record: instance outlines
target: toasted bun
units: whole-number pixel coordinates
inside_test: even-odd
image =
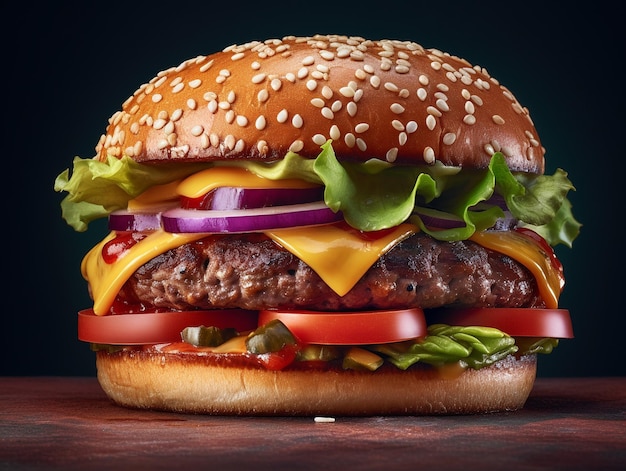
[[[512,410],[522,408],[533,386],[536,373],[536,356],[508,357],[491,366],[478,370],[467,369],[459,375],[446,376],[431,368],[414,368],[404,371],[390,367],[374,372],[303,370],[272,371],[261,369],[217,365],[208,357],[164,353],[153,351],[123,351],[112,353],[101,351],[97,353],[98,378],[103,389],[114,402],[127,407],[193,413],[232,415],[332,415],[338,416],[468,414]]]
[[[512,170],[540,173],[544,172],[544,151],[528,113],[508,90],[502,86],[483,69],[451,55],[413,43],[388,40],[375,41],[339,36],[317,36],[308,38],[293,37],[232,46],[216,54],[194,58],[159,74],[124,103],[122,110],[114,114],[96,149],[99,160],[126,155],[140,162],[244,159],[279,160],[290,150],[306,157],[315,157],[326,140],[332,139],[335,152],[340,159],[362,161],[374,157],[401,164],[432,164],[437,160],[447,165],[484,168],[495,151],[503,152]]]

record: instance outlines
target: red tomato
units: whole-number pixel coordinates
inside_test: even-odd
[[[443,308],[428,314],[429,324],[439,323],[462,326],[477,326],[494,327],[514,337],[574,338],[569,311],[565,309],[508,308],[469,308],[465,309]]]
[[[428,333],[423,311],[416,308],[410,309],[375,311],[345,312],[324,312],[301,310],[262,310],[259,314],[259,326],[275,319],[281,320],[300,342],[307,344],[342,345],[358,345],[392,343],[422,337]]]
[[[116,345],[139,345],[174,342],[181,341],[181,331],[187,326],[212,326],[220,328],[227,328],[231,327],[241,332],[257,329],[257,312],[237,309],[198,311],[159,312],[136,314],[119,314],[96,316],[90,308],[79,312],[78,317],[78,338],[86,342]]]

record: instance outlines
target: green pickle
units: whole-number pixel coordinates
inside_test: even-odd
[[[220,345],[237,335],[237,331],[233,328],[226,328],[222,329],[217,327],[211,326],[207,327],[203,326],[193,326],[184,328],[181,333],[181,337],[183,341],[198,347],[215,347]]]
[[[278,352],[288,345],[296,345],[296,340],[287,327],[279,320],[275,319],[260,327],[250,334],[246,340],[246,346],[248,351],[254,354],[261,354],[274,352]]]

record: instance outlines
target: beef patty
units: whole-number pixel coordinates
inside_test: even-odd
[[[270,307],[321,310],[387,309],[413,307],[430,308],[445,305],[492,307],[539,307],[543,305],[538,293],[536,281],[528,270],[510,257],[487,249],[471,241],[441,242],[423,233],[418,233],[401,242],[377,261],[353,288],[343,297],[338,295],[304,262],[262,234],[215,235],[168,251],[140,267],[122,288],[118,299],[131,303],[141,302],[160,308],[183,310],[192,309],[240,308],[257,310]]]

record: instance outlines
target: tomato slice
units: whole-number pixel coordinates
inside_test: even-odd
[[[307,344],[342,345],[360,345],[389,343],[407,340],[425,336],[428,332],[423,310],[415,308],[411,309],[372,311],[344,312],[324,312],[304,310],[262,310],[259,314],[259,326],[275,319],[281,320],[300,342]]]
[[[514,337],[574,338],[573,331],[569,310],[563,309],[517,308],[469,308],[465,309],[443,308],[428,313],[429,324],[440,323],[451,325],[468,326],[477,326],[494,327]]]
[[[257,311],[239,310],[241,309],[162,312],[135,314],[119,314],[99,316],[94,314],[92,308],[78,312],[78,338],[86,342],[116,345],[140,345],[181,341],[180,333],[185,327],[202,325],[223,328],[234,328],[239,332],[257,329]]]

